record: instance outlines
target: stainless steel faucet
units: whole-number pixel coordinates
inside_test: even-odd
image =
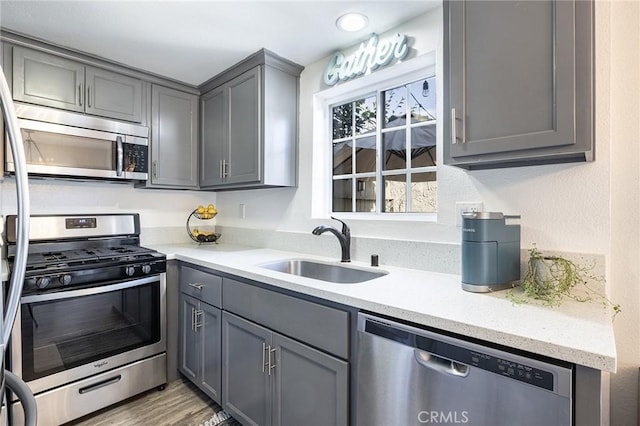
[[[330,226],[321,225],[312,230],[312,235],[320,235],[325,232],[329,232],[335,235],[338,239],[340,243],[342,252],[341,257],[341,262],[350,262],[350,230],[348,226],[342,221],[334,217],[330,217],[333,219],[339,221],[342,225],[342,230],[341,232],[334,228]]]

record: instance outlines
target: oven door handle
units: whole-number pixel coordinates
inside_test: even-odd
[[[72,290],[23,296],[20,301],[23,304],[65,299],[76,297],[93,295],[131,288],[159,281],[158,275],[134,280],[122,282],[115,284],[81,289],[77,290]]]

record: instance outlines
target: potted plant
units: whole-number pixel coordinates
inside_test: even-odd
[[[606,307],[611,307],[615,315],[621,312],[621,305],[612,302],[600,291],[594,288],[591,282],[604,282],[604,277],[593,274],[594,265],[586,266],[580,265],[564,257],[557,255],[545,255],[534,247],[529,250],[529,258],[525,274],[520,284],[522,292],[516,292],[512,289],[508,290],[507,297],[515,303],[524,303],[532,299],[550,306],[558,306],[567,298],[582,302],[596,301],[601,303]]]

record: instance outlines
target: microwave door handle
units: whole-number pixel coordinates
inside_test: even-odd
[[[123,168],[123,154],[124,156],[122,137],[117,135],[116,140],[116,149],[117,153],[116,164],[116,174],[118,177],[122,176]]]

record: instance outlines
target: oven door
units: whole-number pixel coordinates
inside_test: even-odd
[[[35,394],[49,389],[161,353],[166,350],[165,329],[166,274],[90,288],[22,296],[20,309],[13,329],[11,369],[27,383]]]

